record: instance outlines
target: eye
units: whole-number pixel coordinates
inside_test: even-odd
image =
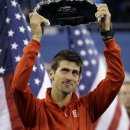
[[[78,76],[79,75],[78,71],[74,71],[72,72],[74,76]]]
[[[61,70],[63,73],[67,73],[68,71],[68,69],[64,68]]]

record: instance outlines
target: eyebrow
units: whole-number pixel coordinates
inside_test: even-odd
[[[74,69],[73,68],[72,72],[77,72],[79,75],[80,70]],[[60,69],[62,70],[71,70],[68,68],[64,67],[62,68]]]

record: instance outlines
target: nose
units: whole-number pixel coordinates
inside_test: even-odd
[[[68,74],[67,72],[66,79],[69,80],[73,80],[74,78],[72,73],[70,71]]]

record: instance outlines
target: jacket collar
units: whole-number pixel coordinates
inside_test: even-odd
[[[53,88],[47,88],[45,99],[45,103],[51,107],[56,108],[60,108],[58,104],[53,101],[51,97],[51,89]],[[78,101],[78,98],[75,92],[73,92],[72,96],[72,100],[64,107],[71,107],[74,103],[77,99]]]

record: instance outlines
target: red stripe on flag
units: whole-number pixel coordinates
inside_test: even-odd
[[[117,104],[113,118],[108,129],[109,130],[115,130],[119,127],[118,126],[120,120],[121,114],[121,107],[119,101],[119,99],[117,103]]]
[[[24,130],[23,124],[22,123],[18,114],[17,109],[15,105],[14,98],[12,94],[11,93],[11,86],[13,77],[13,73],[11,74],[7,74],[9,75],[3,76],[3,77],[5,88],[5,92],[7,103],[10,116],[11,123],[12,127],[12,130]]]
[[[130,122],[129,125],[129,129],[127,130],[130,130]]]

